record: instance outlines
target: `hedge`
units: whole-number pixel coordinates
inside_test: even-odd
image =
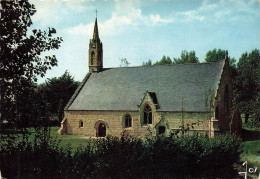
[[[0,150],[0,167],[3,177],[12,178],[20,176],[21,178],[48,177],[52,178],[65,176],[69,178],[150,178],[154,178],[163,177],[161,178],[178,177],[182,178],[197,177],[228,178],[237,177],[237,173],[232,165],[239,162],[240,149],[241,139],[231,134],[220,135],[213,138],[196,134],[191,136],[171,137],[159,136],[152,138],[140,139],[129,136],[116,137],[108,136],[102,139],[91,141],[95,144],[90,144],[86,147],[80,146],[73,154],[70,145],[64,148],[60,147],[60,141],[50,136],[47,130],[42,130],[36,134],[31,142],[29,139],[28,134],[24,133],[22,138],[11,134],[5,135],[1,135]]]

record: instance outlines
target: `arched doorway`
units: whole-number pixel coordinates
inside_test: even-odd
[[[97,137],[105,137],[106,135],[106,125],[104,123],[100,123],[98,126],[97,131]]]

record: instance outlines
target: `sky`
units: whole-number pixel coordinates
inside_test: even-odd
[[[67,69],[76,81],[82,81],[84,77],[88,72],[88,53],[89,41],[92,37],[97,8],[97,14],[99,33],[100,38],[103,44],[103,67],[119,67],[121,63],[120,59],[126,58],[130,64],[129,66],[139,66],[150,59],[154,62],[160,60],[163,55],[178,58],[183,50],[194,50],[201,63],[204,61],[207,52],[215,48],[219,49],[228,50],[230,57],[234,57],[238,60],[242,53],[251,51],[256,48],[260,49],[260,0],[29,0],[36,8],[37,12],[32,17],[33,24],[28,30],[37,29],[47,30],[50,27],[54,27],[57,31],[56,36],[64,38],[59,50],[49,52],[46,54],[56,55],[58,62],[58,66],[53,68],[47,72],[44,78],[38,77],[38,83],[43,83],[47,78],[58,77],[62,75]]]

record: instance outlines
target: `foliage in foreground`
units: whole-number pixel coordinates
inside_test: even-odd
[[[212,138],[197,135],[189,136],[185,136],[178,138],[161,136],[144,140],[126,136],[120,138],[108,136],[106,138],[93,141],[94,145],[87,145],[87,147],[80,146],[76,152],[72,153],[71,147],[61,148],[58,139],[49,137],[48,130],[43,130],[36,135],[32,141],[28,141],[28,135],[24,134],[22,140],[20,140],[14,136],[1,135],[2,139],[0,145],[1,161],[0,166],[3,177],[12,178],[17,176],[28,177],[59,177],[57,176],[101,178],[103,177],[124,178],[134,178],[139,177],[154,178],[163,176],[168,177],[232,177],[237,176],[232,164],[239,162],[240,146],[240,139],[232,135],[223,135]]]
[[[27,0],[12,0],[10,1],[4,0],[0,2],[0,37],[0,54],[1,58],[0,63],[0,86],[1,96],[0,105],[1,121],[7,121],[12,124],[17,128],[21,128],[28,118],[30,119],[33,114],[27,111],[32,107],[25,96],[33,97],[31,91],[38,76],[45,77],[46,72],[54,66],[57,66],[57,59],[55,55],[49,55],[54,50],[59,49],[62,41],[63,41],[61,37],[55,37],[56,30],[50,27],[45,31],[39,29],[35,29],[30,32],[28,30],[32,23],[31,17],[36,13],[36,7]]]

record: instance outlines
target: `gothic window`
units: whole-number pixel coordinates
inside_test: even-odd
[[[79,123],[79,127],[82,128],[83,126],[83,121],[80,121]]]
[[[215,109],[215,119],[218,119],[219,117],[219,108],[217,106]]]
[[[224,106],[225,112],[227,112],[228,114],[229,110],[229,94],[228,87],[226,84],[225,88],[224,97]]]
[[[126,129],[128,127],[132,127],[132,119],[130,115],[128,114],[124,117],[125,123],[125,124]]]
[[[146,105],[144,109],[144,116],[143,123],[144,125],[151,124],[152,124],[152,110],[150,106],[148,105]]]
[[[91,65],[93,65],[95,56],[95,54],[92,50],[91,57]]]

